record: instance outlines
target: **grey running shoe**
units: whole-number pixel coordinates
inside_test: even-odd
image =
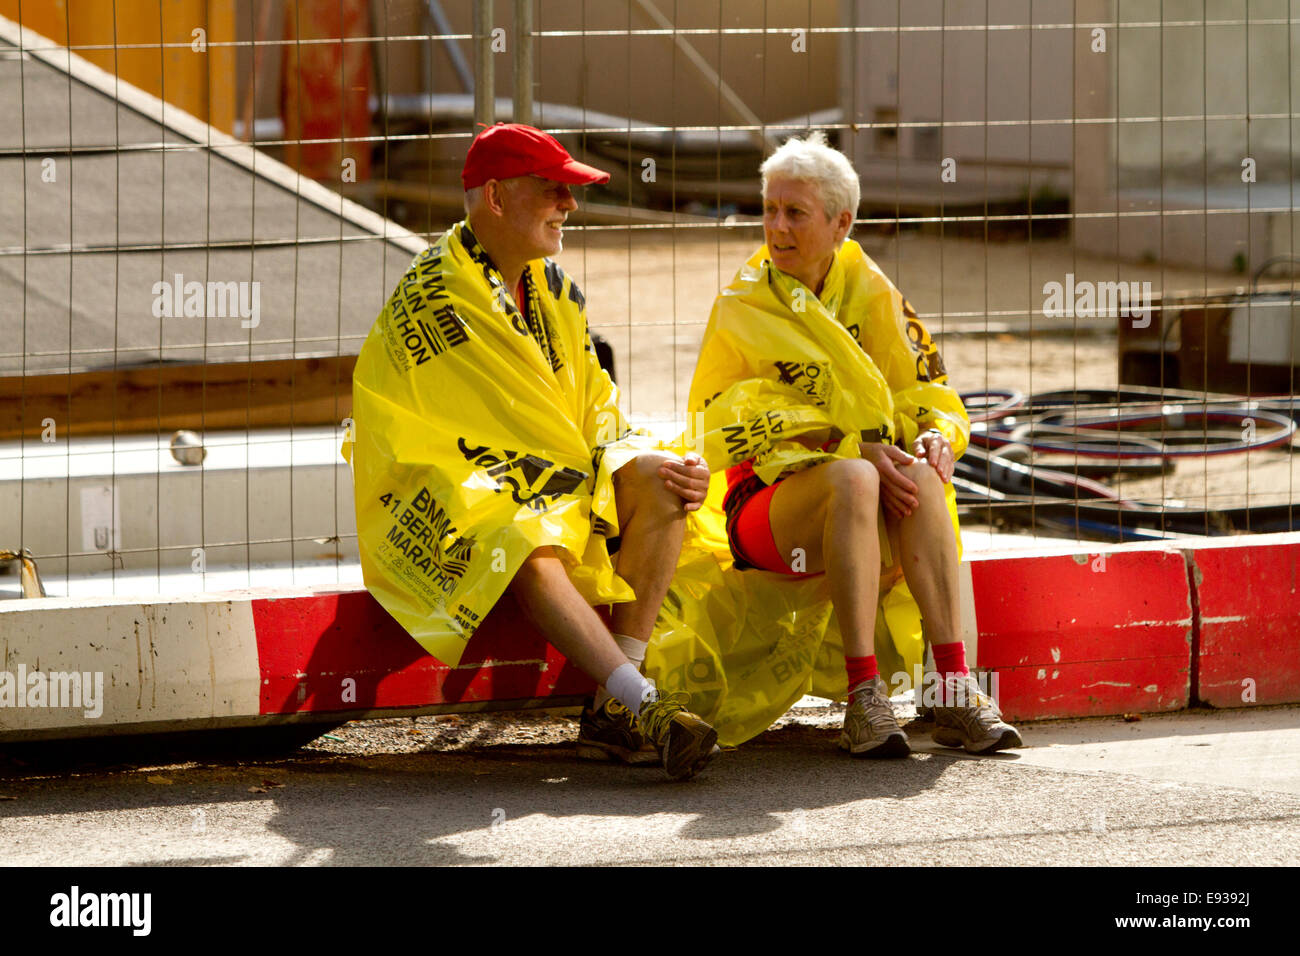
[[[660,762],[659,751],[645,737],[632,714],[623,704],[611,697],[598,709],[594,707],[594,700],[589,698],[581,716],[577,753],[579,759],[604,761],[618,760],[630,765],[656,764]]]
[[[969,753],[983,754],[1005,749],[1022,747],[1023,743],[1017,729],[1003,721],[998,705],[990,697],[983,693],[974,677],[968,674],[963,676],[951,675],[944,681],[942,705],[935,708],[935,728],[932,735],[934,742],[944,747],[963,748]]]
[[[898,723],[889,700],[887,684],[878,675],[853,689],[853,696],[845,714],[844,728],[839,741],[839,746],[855,756],[886,757],[904,757],[911,753],[907,738]]]
[[[647,739],[658,749],[665,771],[670,778],[677,780],[689,779],[703,769],[720,749],[715,746],[717,737],[716,730],[701,718],[687,710],[685,705],[689,698],[686,693],[677,693],[644,703],[637,720]]]

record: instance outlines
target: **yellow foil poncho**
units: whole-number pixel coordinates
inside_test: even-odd
[[[896,288],[856,242],[846,241],[839,249],[819,296],[772,266],[765,247],[758,251],[716,299],[691,387],[687,437],[714,469],[708,503],[692,516],[677,575],[662,610],[645,668],[664,690],[690,692],[693,709],[715,724],[724,743],[736,744],[761,732],[806,692],[838,699],[847,693],[842,641],[834,620],[824,575],[802,579],[732,566],[721,508],[727,467],[752,458],[755,472],[765,482],[836,457],[859,457],[858,441],[889,441],[908,448],[920,432],[934,427],[944,434],[959,457],[969,441],[969,421],[928,333]],[[883,595],[876,625],[876,649],[882,675],[909,674],[924,658],[919,611],[901,580]],[[844,437],[834,453],[813,450],[793,440],[795,436]],[[954,527],[958,528],[952,485],[945,490]]]
[[[342,448],[353,469],[359,548],[365,584],[384,608],[430,653],[448,664],[457,664],[467,642],[531,551],[545,545],[559,546],[579,592],[592,604],[634,600],[632,589],[614,573],[604,538],[619,534],[611,474],[640,452],[661,447],[659,441],[631,433],[617,406],[618,393],[592,349],[581,292],[552,260],[530,261],[522,277],[529,308],[522,310],[464,221],[419,255],[400,281],[360,351],[353,378],[354,432]]]

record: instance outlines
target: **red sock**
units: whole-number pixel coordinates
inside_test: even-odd
[[[877,663],[875,655],[870,655],[859,657],[852,657],[846,656],[845,661],[848,678],[848,687],[851,691],[862,683],[870,680],[878,675]]]
[[[948,643],[931,645],[936,670],[944,681],[951,675],[962,676],[969,674],[969,670],[965,661],[964,646],[960,640]]]

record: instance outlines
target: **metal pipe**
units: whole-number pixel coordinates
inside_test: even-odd
[[[469,63],[459,45],[459,41],[449,38],[455,33],[445,13],[439,0],[427,0],[427,9],[435,30],[440,35],[444,37],[443,43],[464,93],[471,93],[474,89],[474,78]]]
[[[673,23],[660,11],[652,0],[636,0],[640,8],[654,23],[658,29],[672,31],[672,39],[692,66],[698,71],[708,85],[716,87],[722,100],[743,124],[758,127],[748,133],[759,149],[765,151],[769,145],[776,146],[776,137],[767,131],[761,119],[750,109],[733,89],[683,35],[678,33]]]
[[[514,50],[514,93],[513,118],[516,123],[533,125],[533,49],[532,45],[533,19],[533,0],[514,0],[515,43]]]
[[[475,57],[475,79],[474,86],[475,108],[475,123],[490,126],[495,123],[495,81],[492,45],[493,0],[475,0],[473,22]]]

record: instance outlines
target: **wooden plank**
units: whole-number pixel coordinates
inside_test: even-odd
[[[54,420],[56,436],[149,433],[185,428],[199,431],[255,427],[281,427],[338,424],[351,413],[352,376],[356,355],[211,364],[172,364],[63,373],[0,377],[0,440],[40,440],[47,420]]]

